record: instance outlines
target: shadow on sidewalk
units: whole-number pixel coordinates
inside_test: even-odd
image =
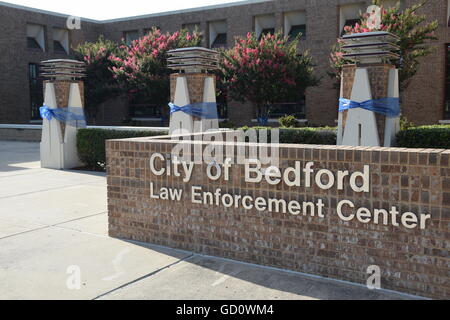
[[[361,285],[313,276],[285,270],[277,269],[226,259],[213,257],[155,245],[120,239],[123,241],[136,245],[147,248],[154,251],[180,259],[186,256],[186,254],[193,254],[182,263],[188,263],[198,267],[208,269],[222,275],[252,283],[266,288],[294,294],[304,297],[323,300],[411,300],[415,297],[404,294],[391,291],[370,290]]]

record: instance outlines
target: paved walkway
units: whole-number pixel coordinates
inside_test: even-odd
[[[0,299],[192,299],[196,300],[217,299],[407,299],[412,297],[390,292],[369,290],[361,286],[327,280],[220,259],[149,245],[118,240],[107,236],[106,180],[103,174],[96,173],[40,169],[38,143],[9,142],[0,141]],[[75,288],[78,271],[81,279],[80,289]]]

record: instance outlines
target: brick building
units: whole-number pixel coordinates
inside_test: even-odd
[[[130,41],[145,34],[147,30],[155,26],[164,31],[174,31],[184,28],[192,29],[196,27],[204,33],[203,45],[212,48],[232,45],[235,36],[245,35],[248,31],[254,31],[258,34],[280,30],[288,34],[304,33],[299,47],[310,51],[316,65],[316,75],[322,78],[320,85],[307,90],[305,99],[292,104],[275,106],[272,116],[274,122],[281,115],[294,113],[299,119],[312,125],[334,125],[337,118],[337,101],[339,93],[331,79],[327,76],[329,51],[345,25],[354,23],[360,12],[370,4],[372,0],[256,0],[184,10],[104,21],[81,19],[81,28],[72,30],[67,29],[67,16],[60,14],[0,2],[0,123],[16,123],[25,124],[39,122],[38,108],[42,105],[41,83],[37,77],[39,61],[58,58],[69,58],[72,54],[71,48],[84,41],[95,41],[101,33],[108,39]],[[437,34],[439,39],[430,44],[436,47],[435,53],[422,60],[420,70],[403,96],[403,113],[411,121],[417,124],[433,124],[450,120],[450,83],[446,80],[450,74],[450,62],[448,58],[450,51],[450,0],[430,0],[423,10],[430,20],[437,19],[440,25]],[[96,124],[121,125],[125,119],[131,119],[147,125],[161,125],[160,107],[147,106],[137,110],[120,98],[102,105]],[[221,112],[223,117],[238,125],[251,124],[256,114],[251,105],[244,108],[239,104],[229,101],[226,109]],[[409,6],[419,0],[401,0],[402,6]],[[397,0],[383,0],[387,5],[394,4]]]

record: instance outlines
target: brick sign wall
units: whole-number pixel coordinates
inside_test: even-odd
[[[204,163],[193,166],[190,179],[182,175],[176,178],[172,167],[171,175],[159,173],[171,163],[166,161],[176,143],[169,140],[143,138],[107,141],[109,225],[110,236],[124,239],[140,241],[253,263],[287,269],[365,284],[369,276],[367,269],[374,265],[380,267],[382,288],[435,298],[450,298],[450,231],[450,150],[440,150],[336,147],[332,146],[280,145],[280,172],[297,167],[305,175],[298,186],[284,183],[270,184],[265,179],[260,183],[250,183],[245,180],[246,166],[237,164],[230,167],[228,180],[223,176],[215,182],[207,177],[208,166]],[[309,167],[312,179],[321,172],[323,179],[307,187],[306,173]],[[274,201],[269,209],[268,199],[283,200],[287,208]],[[350,183],[352,173],[360,180],[355,186]],[[215,198],[220,189],[220,200]],[[150,158],[155,166],[152,171]],[[335,177],[328,176],[331,171]]]

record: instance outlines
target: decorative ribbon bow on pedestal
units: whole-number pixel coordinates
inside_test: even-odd
[[[181,107],[176,105],[172,103],[169,103],[170,110],[170,114],[178,112],[183,112],[189,115],[203,119],[218,119],[217,110],[217,103],[208,103],[204,102],[202,103],[197,103],[191,104]]]
[[[339,112],[342,112],[346,110],[357,108],[361,108],[370,111],[378,113],[390,117],[398,117],[400,114],[400,98],[385,98],[379,99],[369,100],[362,102],[357,102],[344,98],[340,98],[339,101],[340,102],[339,107]]]
[[[60,108],[52,109],[44,105],[44,106],[40,107],[40,114],[41,118],[49,121],[54,118],[59,121],[65,123],[70,126],[78,128],[82,128],[86,127],[86,122],[84,114],[82,109],[78,108],[70,108],[64,109]],[[74,112],[70,111],[70,109],[76,110],[80,110],[82,114],[77,114]]]
[[[266,126],[268,124],[269,118],[268,116],[261,116],[257,118],[257,120],[258,124],[262,126]]]

